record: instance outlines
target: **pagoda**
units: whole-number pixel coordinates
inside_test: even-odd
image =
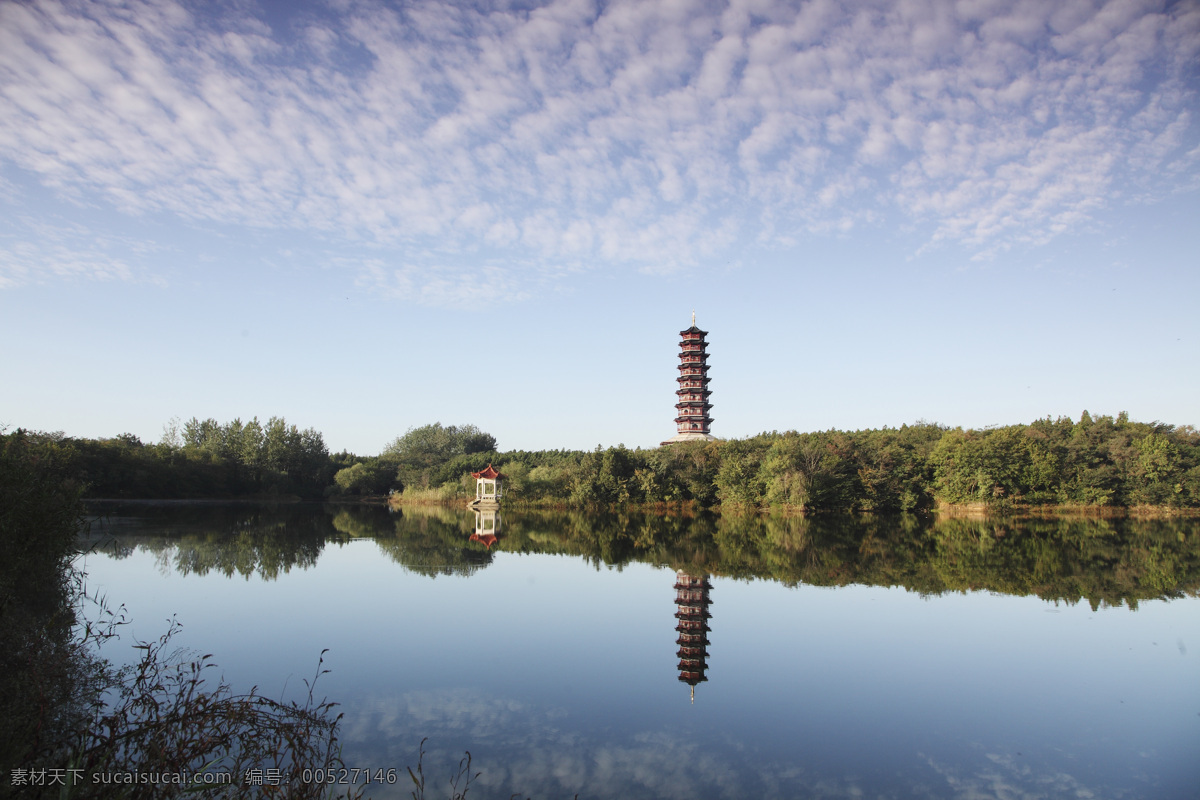
[[[676,410],[677,435],[661,443],[662,445],[693,440],[714,440],[709,431],[712,420],[709,414],[712,405],[708,402],[710,397],[706,343],[707,332],[700,330],[695,324],[695,312],[692,313],[692,327],[680,332],[680,357]]]
[[[679,569],[676,574],[675,589],[677,610],[674,616],[677,620],[676,629],[677,633],[679,681],[690,685],[692,703],[695,696],[695,687],[698,683],[707,681],[706,673],[708,652],[709,612],[711,584],[706,575],[696,576]]]

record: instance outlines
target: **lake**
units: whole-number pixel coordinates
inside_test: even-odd
[[[301,697],[327,647],[317,694],[342,704],[344,759],[349,767],[398,770],[404,781],[371,786],[374,797],[410,797],[407,773],[425,736],[429,797],[448,797],[448,779],[467,749],[479,773],[468,798],[681,798],[910,797],[957,798],[1200,798],[1200,520],[921,520],[914,518],[798,518],[504,511],[498,520],[458,509],[314,505],[105,505],[92,533],[94,549],[82,559],[90,589],[125,607],[133,623],[104,653],[114,661],[133,660],[132,639],[156,639],[174,616],[183,626],[174,644],[213,656],[227,681],[275,697]]]

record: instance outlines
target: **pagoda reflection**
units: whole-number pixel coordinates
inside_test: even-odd
[[[469,538],[470,541],[478,542],[484,544],[488,549],[498,541],[501,524],[501,516],[498,507],[478,507],[473,509],[475,517],[475,530]]]
[[[708,622],[711,616],[708,610],[711,603],[710,593],[712,589],[707,574],[693,575],[678,569],[674,586],[676,593],[676,606],[678,658],[679,681],[686,683],[691,687],[691,699],[694,703],[696,684],[706,681],[708,635],[710,628]]]

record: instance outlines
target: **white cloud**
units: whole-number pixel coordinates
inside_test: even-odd
[[[153,242],[114,235],[73,222],[41,219],[18,211],[9,203],[6,225],[0,226],[0,289],[49,283],[60,280],[86,280],[161,283],[161,278],[148,274],[140,265],[146,254],[158,249]]]
[[[529,281],[520,280],[511,267],[492,263],[468,263],[449,264],[427,260],[420,263],[393,263],[377,258],[356,259],[328,257],[326,263],[338,266],[356,275],[356,285],[398,299],[436,307],[472,307],[483,308],[495,303],[525,300],[529,295]]]
[[[166,212],[188,219],[364,237],[395,248],[399,262],[431,249],[447,254],[447,263],[483,262],[495,242],[519,249],[521,267],[489,278],[514,297],[565,259],[605,259],[637,268],[684,268],[740,241],[783,245],[807,234],[864,225],[894,210],[929,229],[930,242],[961,241],[983,253],[1047,239],[1086,222],[1095,209],[1123,196],[1152,200],[1197,183],[1194,65],[1200,46],[1200,6],[1137,0],[1048,4],[1025,0],[843,4],[822,0],[802,4],[556,0],[529,11],[419,1],[401,8],[347,0],[289,39],[237,5],[49,1],[0,6],[0,159],[33,173],[60,192],[103,197],[127,213]],[[439,268],[393,269],[389,290],[438,302],[466,299]]]
[[[854,774],[848,763],[826,764],[801,752],[793,759],[778,760],[729,731],[708,736],[663,725],[620,733],[594,727],[569,709],[485,694],[469,687],[399,693],[348,704],[342,734],[348,756],[364,761],[414,763],[420,737],[428,737],[423,767],[427,774],[446,773],[468,747],[475,753],[480,787],[502,797],[518,789],[522,796],[549,797],[579,794],[599,798],[652,796],[661,798],[750,797],[860,798],[867,796],[949,796],[960,798],[1111,797],[1117,788],[1085,783],[1035,755],[1017,759],[977,748],[957,754],[953,763],[919,753],[910,766],[889,777]]]

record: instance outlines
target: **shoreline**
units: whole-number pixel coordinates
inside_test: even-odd
[[[1200,517],[1200,508],[1162,506],[1040,505],[939,504],[930,509],[919,512],[838,511],[834,510],[809,511],[793,506],[773,506],[762,508],[730,505],[702,507],[694,502],[646,504],[631,503],[608,506],[574,505],[566,502],[546,503],[522,503],[518,501],[500,506],[515,511],[536,510],[559,511],[580,510],[632,511],[671,514],[710,513],[753,516],[767,515],[806,516],[850,515],[859,516],[930,516],[950,518],[1094,518],[1101,519],[1176,517]],[[463,498],[450,500],[416,499],[406,501],[398,496],[384,498],[388,508],[419,507],[467,507]]]
[[[774,515],[791,516],[818,516],[841,515],[894,517],[908,515],[974,519],[985,518],[1089,518],[1102,519],[1141,518],[1200,518],[1200,508],[1163,506],[1045,505],[940,504],[920,512],[881,512],[857,510],[847,511],[826,510],[812,511],[792,506],[749,507],[732,505],[703,507],[692,501],[653,504],[633,503],[608,505],[576,505],[565,501],[532,503],[511,500],[499,508],[514,511],[587,511],[634,512],[689,516],[705,513],[748,516]],[[84,498],[84,504],[103,507],[125,504],[149,507],[181,505],[284,505],[310,503],[354,506],[358,505],[381,506],[396,510],[406,507],[467,507],[464,497],[446,500],[427,498],[406,500],[397,495],[373,495],[312,499],[307,499],[294,495],[260,495],[256,496],[188,498]]]

